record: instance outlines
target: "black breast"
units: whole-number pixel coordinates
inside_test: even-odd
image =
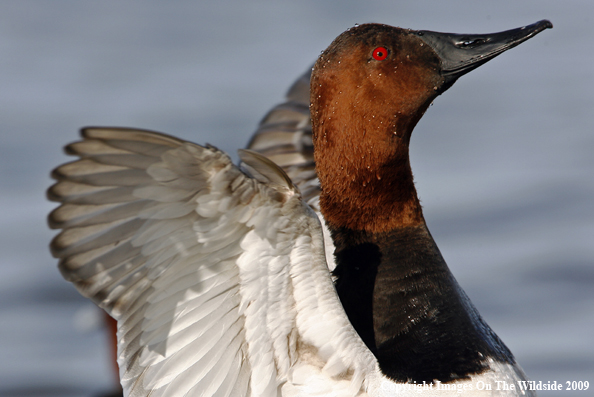
[[[446,382],[468,377],[489,370],[487,357],[502,362],[514,363],[513,355],[483,320],[453,277],[425,225],[415,226],[380,234],[371,234],[345,229],[333,230],[332,234],[336,247],[336,289],[350,321],[359,334],[378,359],[382,372],[391,379],[402,382],[431,382],[435,380]]]

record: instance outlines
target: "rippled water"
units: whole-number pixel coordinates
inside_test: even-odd
[[[136,4],[119,2],[37,1],[2,2],[0,13],[0,224],[0,396],[91,396],[112,386],[103,330],[92,325],[97,317],[93,307],[62,280],[46,247],[54,233],[48,230],[44,218],[53,206],[44,197],[49,170],[67,159],[59,149],[77,137],[77,128],[86,125],[136,126],[161,131],[231,151],[244,145],[267,108],[280,101],[289,84],[307,68],[336,35],[356,23],[374,21],[418,29],[478,33],[503,30],[550,18],[555,27],[464,77],[431,107],[413,134],[411,158],[428,224],[454,274],[492,327],[502,337],[532,379],[559,382],[587,380],[594,386],[594,137],[594,54],[592,50],[594,3],[576,2],[570,7],[560,1],[503,1],[486,4],[471,1],[265,2],[220,1],[208,6],[192,2]],[[543,396],[590,395],[586,393],[550,392]]]

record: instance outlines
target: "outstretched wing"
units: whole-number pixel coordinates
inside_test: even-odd
[[[364,379],[377,371],[376,362],[350,324],[336,296],[325,262],[321,224],[283,171],[257,153],[242,151],[243,171],[231,163],[229,157],[213,147],[203,147],[154,132],[127,129],[89,128],[82,130],[83,140],[67,146],[67,152],[81,158],[58,168],[52,173],[57,182],[48,191],[49,198],[62,203],[49,217],[50,227],[63,229],[52,242],[51,249],[65,278],[73,282],[78,289],[118,320],[118,359],[124,391],[131,396],[250,396],[302,395],[306,392],[354,395],[367,388]]]

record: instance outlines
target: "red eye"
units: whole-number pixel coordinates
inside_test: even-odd
[[[375,60],[381,61],[387,58],[388,54],[388,50],[384,47],[379,47],[374,50],[372,55]]]

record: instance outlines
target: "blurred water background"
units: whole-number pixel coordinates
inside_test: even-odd
[[[68,160],[60,148],[77,138],[77,129],[86,125],[141,127],[164,132],[200,143],[211,143],[231,153],[245,145],[260,119],[271,106],[281,101],[287,88],[337,35],[355,23],[380,22],[408,28],[465,33],[486,33],[518,27],[547,17],[556,26],[466,76],[433,104],[412,135],[411,162],[428,224],[453,273],[491,326],[508,345],[529,376],[536,381],[590,381],[589,392],[542,392],[542,396],[594,395],[594,26],[594,2],[586,1],[501,0],[496,2],[456,1],[230,1],[205,2],[37,1],[0,2],[0,312],[0,396],[93,396],[112,387],[112,375],[98,311],[61,278],[47,247],[54,233],[47,228],[45,218],[54,205],[46,201],[44,190],[50,185],[49,170]]]

